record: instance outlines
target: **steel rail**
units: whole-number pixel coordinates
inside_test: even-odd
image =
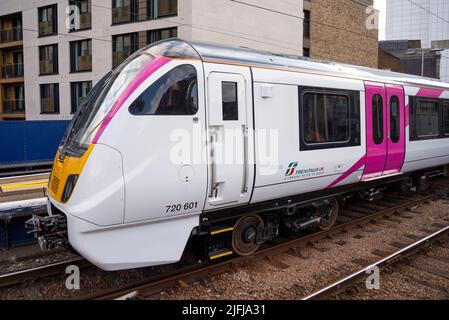
[[[29,269],[22,270],[5,274],[0,275],[0,288],[10,287],[24,282],[32,279],[39,278],[43,278],[60,274],[61,272],[65,272],[66,267],[75,264],[79,267],[85,267],[91,265],[84,258],[78,257],[80,258],[75,258],[65,261],[58,262],[50,264]]]
[[[376,267],[383,269],[401,260],[414,254],[422,249],[430,241],[434,241],[449,234],[449,226],[448,226],[432,234],[407,246],[388,256],[364,268],[326,287],[321,289],[310,295],[303,298],[302,300],[314,300],[323,298],[339,292],[350,286],[360,282],[364,278],[366,278],[367,271],[371,270]]]

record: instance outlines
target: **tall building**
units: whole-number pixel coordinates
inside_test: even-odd
[[[377,63],[377,34],[375,30],[367,30],[365,24],[367,18],[366,6],[371,4],[372,0],[307,0],[282,1],[260,0],[67,0],[0,0],[0,120],[16,119],[43,120],[70,119],[89,91],[104,75],[138,49],[156,41],[172,37],[178,37],[188,40],[200,40],[269,51],[277,53],[302,55],[376,67]]]
[[[449,1],[445,0],[387,0],[386,15],[386,40],[420,40],[423,48],[446,49],[441,52],[440,73],[440,78],[444,81],[449,82]],[[430,55],[424,59],[433,59]]]
[[[21,13],[2,16],[0,19],[0,120],[7,119],[15,120],[25,118],[24,84],[23,45],[22,22]]]

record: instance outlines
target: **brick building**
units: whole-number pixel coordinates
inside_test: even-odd
[[[306,52],[313,58],[333,60],[340,62],[377,68],[378,64],[378,30],[375,28],[367,28],[370,16],[374,11],[368,7],[373,5],[373,0],[313,0],[309,1],[305,0],[304,5],[305,14],[310,19],[307,23],[310,27],[310,36],[307,40],[307,33],[304,42]]]

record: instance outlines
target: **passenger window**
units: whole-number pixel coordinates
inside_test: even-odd
[[[303,130],[304,143],[308,144],[331,143],[337,143],[348,142],[350,137],[349,126],[349,100],[348,96],[332,94],[314,93],[305,93],[303,97],[303,107],[302,111],[304,132]]]
[[[383,141],[384,134],[383,129],[383,101],[382,97],[378,94],[375,94],[372,99],[372,122],[373,140],[375,144],[381,144]]]
[[[444,133],[445,135],[449,135],[449,102],[445,102],[444,104],[443,111],[443,121]]]
[[[434,137],[439,136],[439,122],[438,103],[434,101],[426,101],[418,100],[416,112],[416,134],[418,138],[430,137]]]
[[[238,86],[236,82],[222,82],[222,105],[223,121],[238,121]]]
[[[397,143],[400,139],[400,105],[399,98],[396,96],[392,96],[390,100],[390,138],[393,143]]]
[[[173,69],[159,79],[139,96],[129,109],[130,113],[134,115],[193,115],[197,113],[198,109],[198,95],[197,76],[196,69],[190,65],[182,65]]]

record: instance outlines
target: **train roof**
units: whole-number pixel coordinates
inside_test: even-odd
[[[199,58],[205,62],[216,62],[246,65],[256,67],[270,67],[295,71],[314,72],[321,74],[352,78],[368,81],[392,83],[416,86],[434,87],[446,90],[449,90],[449,84],[440,80],[412,75],[376,69],[367,67],[351,65],[324,60],[320,60],[299,56],[287,54],[281,54],[251,49],[244,47],[235,47],[212,43],[196,41],[188,41],[175,38],[158,42],[144,49],[157,54],[178,58]]]

